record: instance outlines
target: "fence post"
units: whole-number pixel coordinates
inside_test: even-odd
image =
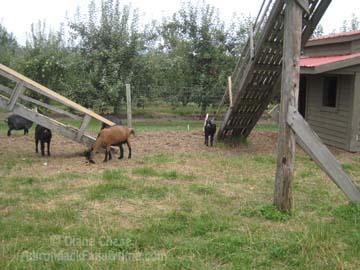
[[[299,78],[300,72],[299,64],[302,28],[302,7],[295,1],[291,0],[287,0],[286,5],[284,25],[284,34],[283,57],[282,71],[281,90],[281,99],[279,119],[278,151],[277,166],[274,195],[274,204],[281,210],[290,213],[292,209],[293,200],[292,199],[292,183],[294,175],[295,147],[295,135],[291,128],[287,123],[290,105],[294,108],[298,107]]]
[[[131,91],[130,84],[126,84],[126,94],[127,110],[127,126],[130,128],[132,128],[132,118],[131,101]]]

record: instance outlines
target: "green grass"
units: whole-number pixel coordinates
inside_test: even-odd
[[[219,270],[246,269],[360,269],[360,205],[350,204],[341,192],[308,157],[300,152],[296,157],[296,172],[293,185],[294,211],[289,215],[279,212],[272,204],[276,158],[275,154],[267,152],[252,153],[234,152],[225,147],[216,148],[210,152],[162,153],[161,151],[117,163],[98,164],[91,166],[66,164],[70,170],[62,171],[57,163],[49,166],[49,172],[39,175],[37,168],[44,170],[41,159],[24,156],[25,160],[19,159],[19,153],[10,152],[0,156],[0,269],[187,269],[215,269]],[[340,161],[359,186],[360,181],[359,156],[352,154],[341,157]],[[143,130],[177,130],[176,122],[157,122],[152,120],[143,121]],[[180,121],[178,126],[185,125],[186,121]]]
[[[188,180],[192,180],[196,177],[192,174],[184,174],[179,172],[175,170],[164,171],[162,170],[156,170],[151,167],[139,167],[132,170],[134,174],[146,177],[159,177],[169,179],[179,179]]]

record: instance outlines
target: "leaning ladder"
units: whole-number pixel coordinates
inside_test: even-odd
[[[114,123],[86,108],[70,100],[59,94],[36,82],[4,65],[0,64],[0,75],[15,83],[15,88],[10,88],[0,84],[0,107],[10,112],[12,112],[34,122],[50,129],[62,135],[67,138],[86,145],[87,146],[91,146],[96,139],[91,136],[84,133],[89,123],[92,118],[100,121],[109,125],[114,125]],[[81,123],[80,127],[74,127],[60,122],[52,118],[30,109],[24,104],[33,104],[37,106],[41,106],[51,111],[62,114],[77,120],[81,119]],[[77,115],[54,106],[42,102],[29,96],[28,93],[34,92],[44,96],[76,111]]]
[[[251,34],[231,77],[232,81],[233,104],[227,111],[218,133],[218,138],[223,139],[226,137],[237,136],[247,137],[253,129],[270,102],[273,96],[279,88],[282,65],[284,18],[286,4],[286,0],[264,0],[254,25],[251,30]],[[309,0],[308,5],[308,12],[304,12],[303,18],[302,35],[302,46],[306,43],[331,2],[331,0]],[[293,0],[302,3],[304,0]]]

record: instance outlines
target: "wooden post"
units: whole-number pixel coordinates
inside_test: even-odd
[[[230,107],[234,106],[233,105],[233,101],[232,88],[232,79],[230,75],[228,78],[228,91],[229,97]]]
[[[24,89],[23,84],[18,82],[12,92],[11,95],[7,109],[10,111],[12,111],[15,106],[16,103],[19,97],[20,96]]]
[[[283,62],[281,88],[281,98],[279,120],[278,149],[277,167],[276,174],[274,196],[274,204],[282,211],[291,213],[293,203],[291,186],[293,181],[294,171],[295,149],[296,145],[295,140],[295,134],[287,123],[287,118],[289,105],[298,108],[299,76],[300,72],[299,63],[301,43],[302,15],[303,10],[296,0],[286,0],[286,5],[284,27]]]
[[[313,159],[330,178],[344,193],[351,201],[356,203],[360,203],[360,190],[352,180],[346,173],[342,168],[342,167],[336,159],[322,142],[321,140],[302,117],[295,107],[290,106],[287,121],[297,136],[297,141],[300,145]]]
[[[91,117],[90,116],[86,114],[83,119],[79,130],[77,134],[76,140],[79,141],[83,135],[91,119]]]
[[[126,84],[126,93],[127,109],[127,126],[130,128],[132,128],[132,118],[131,101],[131,91],[130,84]]]

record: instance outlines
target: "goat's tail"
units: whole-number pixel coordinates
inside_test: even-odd
[[[135,137],[135,130],[132,128],[130,128],[130,134],[133,134]]]

